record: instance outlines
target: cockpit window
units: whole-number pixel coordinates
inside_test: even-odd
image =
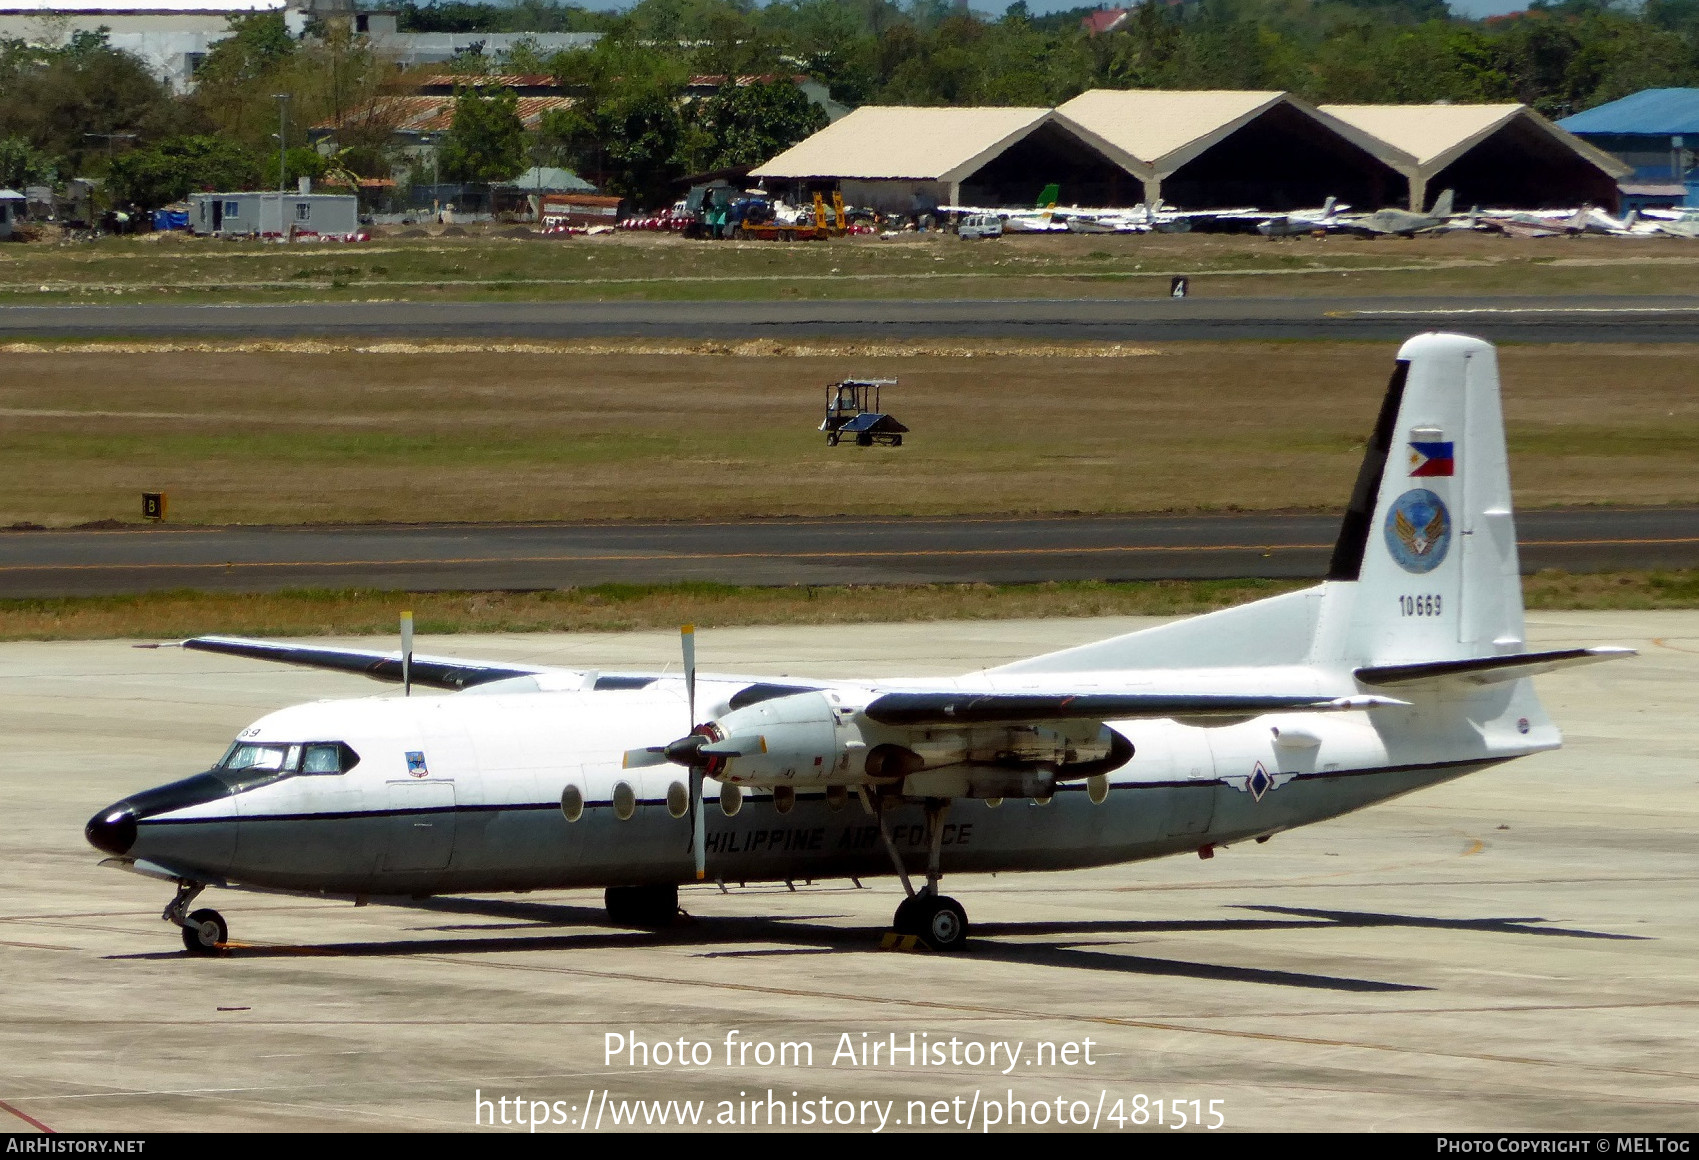
[[[350,771],[359,761],[358,756],[345,743],[310,743],[305,746],[300,771],[305,774],[335,774]]]
[[[301,746],[295,745],[245,743],[235,743],[220,763],[220,768],[232,770],[253,769],[280,772],[293,769],[299,758]]]
[[[231,746],[217,768],[230,771],[266,772],[285,776],[295,773],[310,775],[340,774],[353,769],[361,759],[350,747],[341,742],[291,743],[263,743],[238,741]]]

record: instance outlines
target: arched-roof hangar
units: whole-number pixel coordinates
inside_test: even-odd
[[[1320,111],[1386,142],[1412,160],[1400,166],[1409,183],[1409,207],[1419,212],[1443,189],[1453,189],[1458,210],[1473,206],[1520,209],[1567,208],[1589,204],[1617,209],[1620,198],[1617,182],[1633,170],[1615,158],[1562,129],[1523,104],[1431,105],[1325,105]]]
[[[750,176],[772,183],[794,183],[805,189],[835,184],[850,203],[902,214],[949,203],[1030,207],[1046,184],[1059,183],[1067,200],[1087,205],[1132,205],[1143,200],[1143,186],[1118,162],[1051,109],[1008,107],[966,108],[863,106],[753,170]]]
[[[1406,184],[1402,169],[1413,161],[1395,146],[1332,117],[1290,94],[1271,91],[1088,90],[1059,108],[1058,113],[1117,158],[1143,182],[1146,196],[1190,209],[1248,206],[1280,210],[1320,205],[1329,195],[1363,209],[1403,202]]]

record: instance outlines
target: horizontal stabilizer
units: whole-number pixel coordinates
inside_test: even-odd
[[[1591,647],[1516,654],[1501,656],[1358,668],[1355,675],[1362,683],[1378,687],[1397,687],[1445,681],[1484,685],[1511,681],[1564,668],[1637,655],[1634,649],[1618,647]]]
[[[402,663],[398,653],[269,642],[240,638],[208,636],[184,640],[182,648],[355,674],[393,683],[402,682]],[[543,668],[414,655],[411,661],[410,678],[415,685],[450,690],[458,690],[514,677],[534,675],[550,671]]]
[[[1081,720],[1098,721],[1177,718],[1239,718],[1277,712],[1347,711],[1405,704],[1389,698],[1373,697],[1334,698],[1312,695],[1160,694],[927,692],[885,693],[868,704],[863,715],[882,725],[905,726],[972,724],[1018,724],[1037,721]]]

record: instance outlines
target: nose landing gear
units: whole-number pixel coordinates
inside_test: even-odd
[[[205,884],[180,878],[176,896],[163,912],[162,919],[179,926],[186,951],[191,954],[205,956],[219,953],[228,941],[228,928],[224,919],[216,910],[205,908],[188,913],[187,908],[205,888]]]
[[[895,912],[891,928],[898,934],[917,936],[936,952],[958,951],[965,944],[969,927],[965,910],[955,899],[939,894],[943,818],[950,804],[949,799],[927,799],[924,804],[929,842],[927,881],[918,891],[914,888],[891,835],[885,809],[897,799],[880,797],[875,804],[881,835],[907,895]]]

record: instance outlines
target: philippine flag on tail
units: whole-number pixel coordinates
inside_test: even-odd
[[[1454,475],[1454,443],[1449,441],[1414,441],[1409,444],[1410,452],[1410,476],[1426,478],[1437,477],[1449,477]]]

